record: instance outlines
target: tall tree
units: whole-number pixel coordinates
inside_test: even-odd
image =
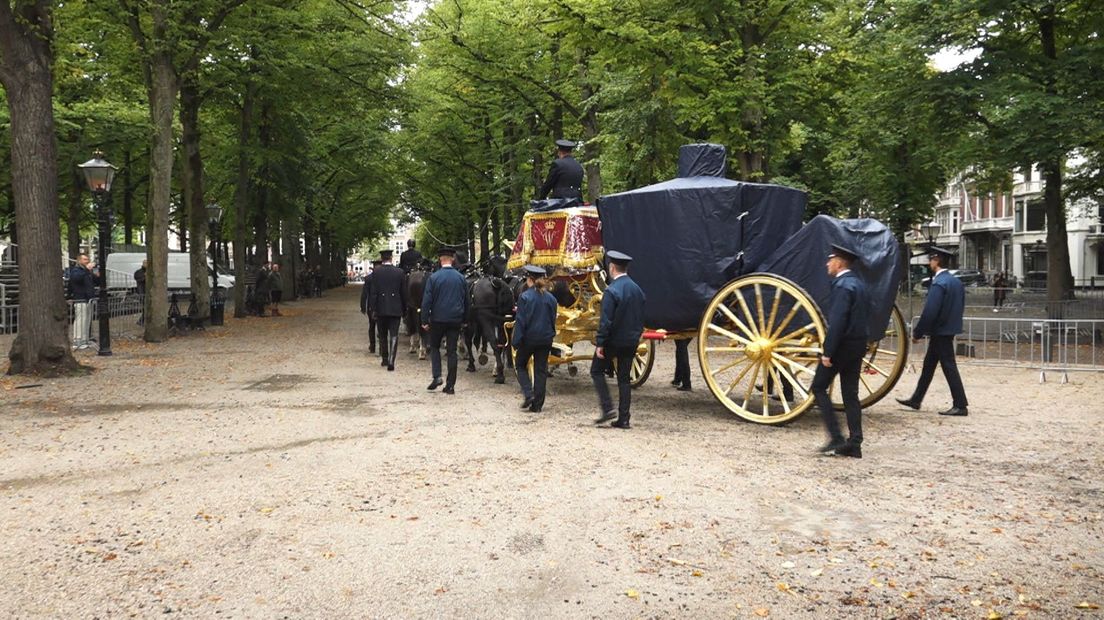
[[[50,0],[0,2],[0,82],[5,90],[11,122],[11,180],[20,249],[18,254],[21,304],[25,310],[19,314],[19,330],[9,354],[11,374],[30,372],[55,373],[75,368],[77,364],[70,351],[67,335],[68,316],[58,273],[61,253],[55,130],[52,103],[53,88],[52,47],[54,36]]]

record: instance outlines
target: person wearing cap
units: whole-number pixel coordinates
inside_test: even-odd
[[[867,349],[869,333],[868,320],[869,296],[864,282],[851,268],[858,258],[854,251],[842,245],[832,244],[826,265],[827,272],[832,281],[827,317],[827,332],[823,345],[823,351],[812,382],[811,388],[830,439],[819,451],[824,454],[862,458],[861,447],[863,439],[861,420],[861,406],[858,391],[863,358]],[[840,379],[840,391],[844,406],[849,434],[848,440],[843,438],[828,391],[837,374]]]
[[[414,239],[408,239],[406,243],[407,249],[401,253],[398,267],[406,274],[418,267],[419,263],[423,260],[423,256],[416,248],[416,243]]]
[[[376,344],[377,332],[377,321],[376,317],[371,310],[370,301],[372,292],[373,276],[381,264],[381,260],[375,259],[371,261],[372,269],[364,279],[362,287],[362,293],[360,303],[361,312],[367,316],[369,320],[369,343],[370,341],[369,353],[375,353],[377,348]]]
[[[922,313],[913,332],[913,342],[918,343],[921,338],[928,337],[929,341],[921,373],[913,393],[908,399],[896,399],[899,403],[914,410],[919,409],[934,376],[936,365],[941,366],[952,396],[952,407],[938,414],[950,416],[968,416],[968,402],[957,366],[954,343],[955,336],[963,331],[963,317],[965,305],[965,289],[961,281],[950,273],[946,267],[953,253],[943,248],[933,247],[929,250],[929,265],[933,272],[931,283]]]
[[[443,340],[446,344],[447,372],[443,393],[454,394],[458,363],[457,344],[462,325],[468,312],[468,297],[467,284],[463,275],[452,266],[457,252],[453,248],[443,247],[438,252],[441,268],[432,274],[426,282],[421,307],[421,324],[428,331],[432,376],[432,380],[427,389],[431,391],[442,385],[441,374],[441,357],[440,348]]]
[[[370,313],[376,317],[379,333],[381,364],[387,366],[389,371],[393,371],[398,345],[399,324],[407,306],[407,295],[404,283],[404,273],[399,267],[392,265],[393,250],[385,249],[380,252],[381,265],[373,271],[369,302]]]
[[[541,411],[545,401],[548,358],[556,332],[557,303],[555,298],[546,288],[546,270],[539,266],[525,265],[527,289],[519,296],[516,307],[514,328],[511,342],[516,352],[515,369],[523,397],[521,408],[536,413]],[[530,358],[533,362],[533,376],[531,384],[528,369]]]
[[[632,365],[643,330],[645,298],[643,291],[627,274],[628,266],[632,258],[622,252],[611,250],[605,254],[608,260],[609,284],[602,297],[600,318],[596,336],[596,349],[592,362],[590,372],[598,397],[601,413],[595,423],[600,424],[617,417],[611,426],[624,429],[630,428],[631,384],[630,373]],[[613,406],[606,380],[606,370],[615,362],[619,397],[617,409]]]
[[[571,156],[576,143],[562,139],[555,141],[557,148],[557,156],[552,164],[546,180],[538,192],[537,199],[542,200],[549,197],[550,192],[552,198],[571,198],[582,199],[581,189],[584,172],[582,166]]]

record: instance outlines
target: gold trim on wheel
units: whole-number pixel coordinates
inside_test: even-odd
[[[825,325],[819,307],[800,286],[780,276],[758,273],[736,279],[720,289],[707,306],[698,330],[698,355],[703,376],[713,395],[731,412],[749,421],[764,424],[782,424],[798,418],[814,403],[810,388],[825,334]]]
[[[880,341],[871,342],[863,361],[863,366],[860,374],[859,389],[860,402],[864,409],[877,403],[893,389],[903,373],[908,357],[909,343],[904,318],[895,304],[892,309],[884,337]],[[833,405],[838,411],[843,409],[837,378],[832,387]]]

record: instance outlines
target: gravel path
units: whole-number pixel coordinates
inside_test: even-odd
[[[489,368],[461,374],[455,396],[427,392],[428,364],[401,350],[397,371],[389,374],[367,350],[366,321],[357,313],[357,286],[286,306],[285,318],[228,319],[227,326],[153,345],[118,337],[111,359],[82,352],[82,361],[99,369],[91,377],[51,380],[0,378],[0,616],[86,618],[135,616],[240,617],[658,618],[679,617],[963,617],[1101,618],[1104,602],[1103,377],[1072,374],[1070,384],[1039,384],[1037,372],[965,365],[963,374],[971,400],[971,417],[948,419],[935,415],[950,399],[939,377],[922,413],[903,410],[884,402],[868,410],[863,460],[813,457],[824,436],[815,414],[782,429],[742,423],[716,405],[694,368],[695,391],[679,393],[667,384],[673,369],[673,345],[662,345],[653,378],[635,394],[632,431],[593,428],[596,402],[587,375],[553,377],[544,414],[520,412],[516,384],[493,385]],[[917,375],[905,374],[895,396],[907,394]]]

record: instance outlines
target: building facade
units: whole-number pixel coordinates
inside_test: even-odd
[[[1043,196],[1043,183],[1039,171],[1033,166],[1013,173],[1011,191],[1000,193],[980,191],[962,175],[952,180],[939,196],[933,220],[925,226],[936,231],[933,236],[936,244],[957,251],[957,266],[964,269],[976,269],[990,275],[1003,271],[1015,277],[1016,281],[1026,286],[1045,287],[1047,257],[1046,242],[1047,221]],[[1067,238],[1075,287],[1104,286],[1104,206],[1087,199],[1066,205]],[[919,232],[910,235],[913,242],[927,241]]]

